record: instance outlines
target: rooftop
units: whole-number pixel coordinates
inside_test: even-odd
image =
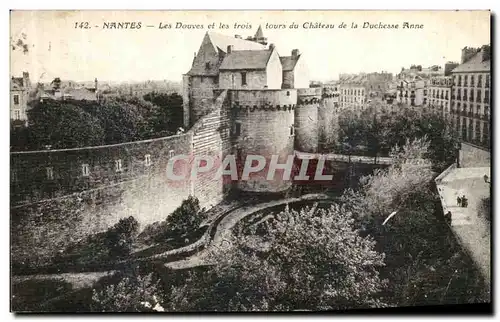
[[[467,61],[459,66],[452,70],[452,73],[469,72],[490,72],[491,61],[490,58],[489,53],[485,53],[485,49],[486,50],[490,50],[483,48]],[[484,55],[485,54],[487,59],[483,59]]]
[[[225,35],[213,32],[208,32],[206,34],[213,45],[216,51],[219,50],[227,54],[227,46],[233,46],[233,50],[261,50],[266,49],[265,45],[252,41],[246,40]]]
[[[227,54],[219,68],[219,70],[261,70],[266,69],[269,59],[272,53],[272,50],[266,50],[246,50],[232,51],[231,53]]]

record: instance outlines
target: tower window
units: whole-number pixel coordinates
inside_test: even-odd
[[[82,176],[87,177],[88,177],[90,173],[89,166],[88,164],[82,164]]]
[[[146,154],[145,157],[145,161],[144,159],[145,165],[146,166],[150,166],[151,164],[151,158],[150,154]]]
[[[121,172],[122,170],[122,161],[121,159],[117,159],[116,161],[115,159],[115,171],[117,172]]]
[[[241,132],[241,124],[240,122],[236,122],[235,125],[234,132],[235,136],[240,136]]]
[[[14,119],[16,120],[20,120],[20,110],[14,110]]]
[[[241,75],[241,79],[242,85],[247,85],[247,79],[246,75],[247,76],[246,72],[242,72]]]
[[[17,94],[16,93],[13,97],[14,103],[15,105],[19,105],[19,95]]]
[[[53,178],[53,168],[51,167],[47,167],[46,170],[46,175],[48,180],[52,180]]]
[[[205,68],[208,69],[210,69],[210,62],[206,62],[205,64]]]
[[[290,136],[294,136],[294,126],[292,126],[294,125],[290,126]]]
[[[170,158],[174,157],[175,153],[175,151],[173,150],[169,150],[169,158]]]

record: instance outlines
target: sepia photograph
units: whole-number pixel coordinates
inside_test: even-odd
[[[382,313],[401,312],[492,313],[491,257],[492,47],[492,12],[488,10],[396,11],[331,10],[233,11],[143,10],[10,10],[9,34],[10,170],[10,311],[14,313],[140,313],[281,312]]]

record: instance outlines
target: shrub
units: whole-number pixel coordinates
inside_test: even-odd
[[[147,244],[164,242],[169,239],[173,239],[177,241],[183,241],[186,239],[190,240],[199,228],[202,223],[206,218],[206,214],[203,209],[200,208],[199,201],[196,197],[190,196],[188,199],[184,200],[180,206],[175,210],[163,221],[154,223],[146,227],[139,237],[141,241]]]

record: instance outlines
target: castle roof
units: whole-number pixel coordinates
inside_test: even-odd
[[[78,88],[74,89],[67,89],[63,90],[64,96],[66,97],[70,97],[76,100],[95,100],[97,99],[95,91],[95,89],[83,88]]]
[[[293,56],[284,56],[280,57],[280,59],[282,66],[283,71],[293,71],[297,62],[300,57],[300,55],[296,57],[296,59],[295,60]]]
[[[233,51],[229,54],[227,54],[219,68],[219,70],[261,70],[266,69],[269,59],[272,53],[272,50],[240,50],[238,51]]]
[[[228,36],[212,32],[207,32],[210,42],[214,45],[215,50],[219,50],[225,53],[227,52],[227,46],[233,46],[233,50],[261,50],[266,49],[266,46],[256,42],[242,39]]]
[[[256,42],[228,36],[212,32],[207,32],[204,38],[198,55],[194,58],[193,63],[188,75],[207,76],[217,76],[219,72],[219,67],[223,58],[226,56],[228,46],[232,46],[232,51],[240,51],[244,50],[259,51],[266,49],[266,46]],[[210,47],[212,47],[216,54],[208,57],[201,52]]]
[[[452,73],[469,72],[490,72],[491,65],[491,61],[488,57],[488,59],[483,61],[483,52],[484,48],[482,50],[478,52],[472,57],[467,61],[465,63],[461,64],[454,69],[453,68]]]
[[[258,30],[256,32],[254,37],[257,38],[264,38],[264,36],[262,30],[261,25],[259,25]]]

